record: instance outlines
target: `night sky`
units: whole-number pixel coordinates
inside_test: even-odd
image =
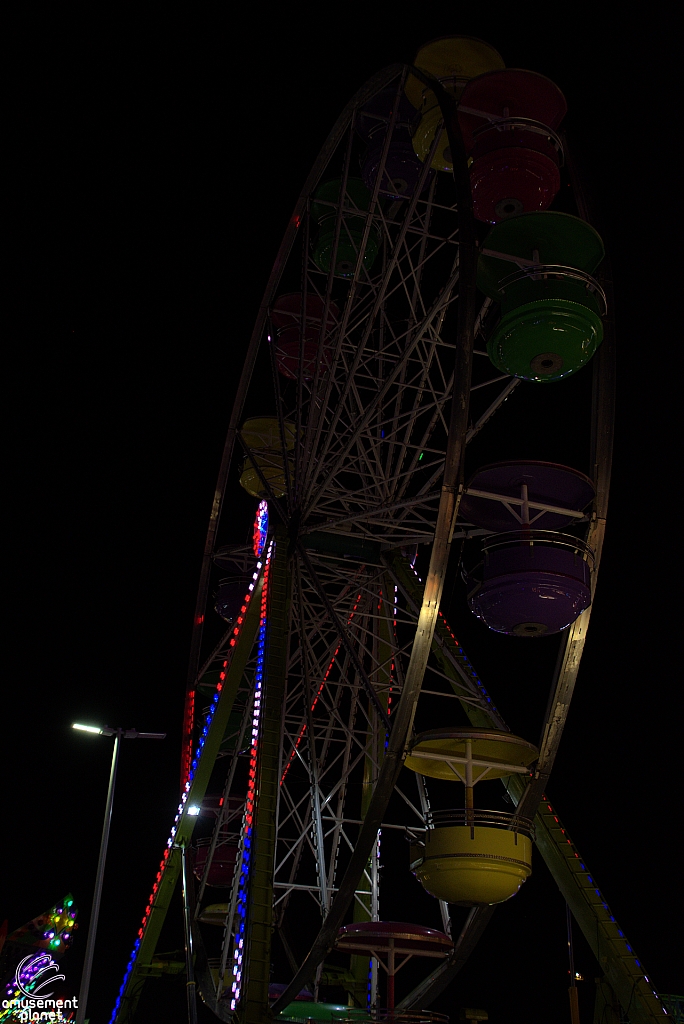
[[[487,39],[509,65],[540,71],[557,82],[569,102],[565,130],[586,165],[614,275],[618,349],[617,436],[606,544],[590,631],[573,704],[548,792],[617,918],[660,992],[682,991],[676,936],[681,932],[680,860],[675,858],[676,819],[681,813],[678,648],[682,615],[675,610],[674,540],[681,533],[675,449],[680,340],[674,318],[679,295],[673,222],[681,204],[673,140],[680,138],[672,99],[678,60],[671,45],[673,26],[649,4],[650,21],[615,22],[589,4],[546,9],[543,5],[429,5],[347,4],[277,13],[253,8],[240,26],[218,7],[71,16],[24,28],[10,88],[20,114],[18,161],[24,230],[19,265],[29,297],[10,350],[19,357],[9,396],[7,496],[16,523],[6,537],[11,572],[5,598],[8,662],[3,689],[5,772],[0,916],[14,929],[71,891],[81,912],[74,950],[62,961],[69,986],[78,992],[111,756],[111,740],[73,733],[72,720],[168,732],[164,743],[123,743],[90,1003],[92,1024],[108,1019],[178,802],[180,731],[190,633],[203,541],[235,383],[267,275],[301,185],[332,124],[351,95],[373,72],[391,63],[411,60],[420,44],[441,34],[466,33]],[[543,1024],[568,1019],[564,902],[540,858],[521,894],[499,909],[467,967],[437,1008],[456,1015],[460,1006],[484,1006],[494,1023]],[[540,721],[544,702],[530,711],[534,682],[507,671],[506,638],[483,641],[456,591],[448,612],[455,631],[513,729]],[[144,1023],[184,1021],[184,984],[166,979],[146,985]],[[576,929],[582,1021],[591,1020],[597,965]],[[244,542],[251,526],[249,504],[228,496],[224,513],[225,538]],[[161,951],[182,948],[179,904]]]

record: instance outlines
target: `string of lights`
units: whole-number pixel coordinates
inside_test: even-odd
[[[231,1011],[235,1010],[241,994],[243,971],[243,959],[247,955],[245,930],[246,926],[250,870],[252,854],[254,816],[256,796],[262,701],[264,691],[266,646],[268,627],[268,587],[270,560],[275,546],[271,541],[266,559],[262,590],[253,704],[250,755],[247,791],[238,858],[240,863],[233,956],[231,996]]]
[[[269,520],[268,505],[266,501],[262,500],[259,505],[257,511],[253,531],[253,550],[256,558],[260,558],[264,550],[267,541]]]
[[[70,892],[59,904],[55,904],[48,912],[31,922],[43,927],[42,935],[30,943],[28,955],[20,962],[11,980],[6,983],[6,1001],[11,1002],[29,994],[34,994],[40,998],[40,994],[35,987],[42,988],[43,984],[40,979],[50,970],[58,968],[52,956],[59,957],[67,951],[72,942],[74,930],[79,926],[76,924],[77,910]],[[24,926],[9,936],[10,940],[24,941],[30,926]],[[0,1007],[0,1022],[13,1018],[13,1007]],[[52,981],[56,980],[55,975],[49,975]]]
[[[589,885],[600,901],[601,905],[607,916],[609,923],[615,926],[619,938],[625,942],[625,948],[631,956],[636,967],[641,971],[640,978],[648,985],[651,992],[658,1002],[663,1014],[668,1015],[667,1011],[658,992],[652,986],[652,982],[643,972],[643,968],[632,947],[627,941],[624,933],[620,928],[606,900],[589,873],[581,856],[562,825],[554,809],[545,794],[543,795],[541,811],[547,810],[571,849],[573,856],[579,863],[579,867]]]
[[[170,865],[179,829],[185,816],[195,817],[199,810],[188,802],[206,741],[219,701],[230,662],[230,656],[223,663],[212,701],[206,714],[203,727],[189,769],[188,775],[170,834],[145,910],[141,925],[127,964],[123,980],[108,1024],[114,1024],[120,1009],[124,994],[135,965],[139,952],[164,876]],[[243,625],[246,612],[263,566],[262,561],[258,561],[247,591],[229,646],[234,650]]]

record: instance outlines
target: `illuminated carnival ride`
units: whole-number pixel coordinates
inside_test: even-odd
[[[604,1014],[626,1012],[631,1023],[672,1020],[546,795],[586,640],[604,537],[613,439],[614,346],[601,239],[592,226],[561,124],[567,105],[557,85],[534,71],[507,68],[491,45],[455,35],[425,44],[411,65],[392,65],[359,89],[338,119],[305,183],[274,264],[238,381],[205,549],[186,698],[181,799],[109,1023],[131,1021],[147,977],[186,970],[192,1021],[194,990],[221,1021],[441,1020],[429,1007],[461,969],[497,908],[529,878],[535,844],[601,966]],[[553,644],[559,651],[539,740],[513,736],[446,619],[442,597],[450,554],[466,585],[458,614],[477,617],[467,629],[482,642],[504,643],[530,663]],[[179,877],[186,928],[186,963],[160,961],[156,944]],[[257,506],[252,544],[230,544],[225,497],[245,492]],[[436,958],[434,970],[397,1002],[394,977],[409,957]],[[393,884],[383,885],[383,864],[393,864]]]

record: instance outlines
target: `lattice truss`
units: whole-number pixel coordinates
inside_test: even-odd
[[[292,586],[289,616],[287,683],[281,727],[274,891],[275,926],[280,929],[294,910],[290,900],[312,899],[323,919],[336,892],[337,881],[355,844],[359,826],[366,810],[384,752],[388,721],[399,696],[420,609],[389,561],[358,561],[311,551],[292,559]],[[237,844],[245,804],[236,770],[245,751],[252,715],[253,657],[245,670],[239,696],[239,711],[226,738],[226,777],[222,808],[211,841],[210,857],[225,844]],[[477,679],[450,650],[443,649],[448,675],[431,663],[426,688],[428,694],[461,700],[491,716],[494,710]],[[426,790],[407,775],[383,829],[423,829],[429,805]],[[355,898],[370,917],[377,914],[379,890],[375,859],[370,859]],[[236,876],[222,945],[224,970],[235,936]],[[200,904],[204,894],[204,881],[197,896]]]
[[[402,655],[396,637],[398,611],[394,603],[394,589],[382,568],[365,565],[344,566],[330,559],[312,557],[308,566],[298,561],[294,583],[287,697],[283,721],[282,761],[274,899],[281,915],[294,888],[307,888],[325,914],[335,889],[340,853],[352,850],[365,798],[371,792],[384,746],[387,716],[400,685]],[[344,644],[328,612],[330,605],[344,627]],[[406,797],[409,808],[420,818],[420,813]],[[350,792],[350,779],[357,783]]]
[[[304,303],[313,298],[322,310],[318,337],[319,357],[313,376],[300,373],[298,381],[288,381],[278,371],[276,329],[268,321],[264,324],[262,344],[271,350],[276,410],[288,449],[285,461],[286,494],[281,500],[286,519],[296,515],[302,533],[318,528],[351,531],[363,537],[383,538],[389,546],[432,540],[448,427],[448,405],[453,386],[454,347],[451,312],[458,297],[458,217],[450,175],[430,175],[427,161],[412,200],[394,201],[379,194],[385,167],[381,164],[368,210],[359,208],[347,191],[338,203],[309,199],[299,228],[299,247],[293,249],[279,292],[298,289]],[[313,258],[311,245],[321,213],[328,208],[334,217],[336,243],[352,246],[357,268],[347,280],[323,272]],[[335,176],[343,183],[358,174],[359,142],[355,135],[355,114],[323,174],[323,182]],[[474,385],[478,389],[505,379],[488,365],[488,373]],[[365,264],[369,240],[380,249],[370,269]],[[391,143],[393,127],[390,118],[385,147]],[[273,455],[273,465],[283,465],[283,453]],[[486,301],[478,322],[478,332],[489,305]],[[247,455],[253,452],[242,440]]]

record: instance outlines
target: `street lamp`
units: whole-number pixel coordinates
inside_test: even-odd
[[[103,882],[105,862],[108,843],[120,744],[121,739],[164,739],[166,734],[144,732],[107,727],[99,727],[75,723],[71,726],[76,730],[99,735],[114,736],[114,745],[102,836],[98,864],[92,911],[85,953],[85,961],[79,994],[76,1020],[75,1024],[84,1024],[86,1007],[91,973]]]

